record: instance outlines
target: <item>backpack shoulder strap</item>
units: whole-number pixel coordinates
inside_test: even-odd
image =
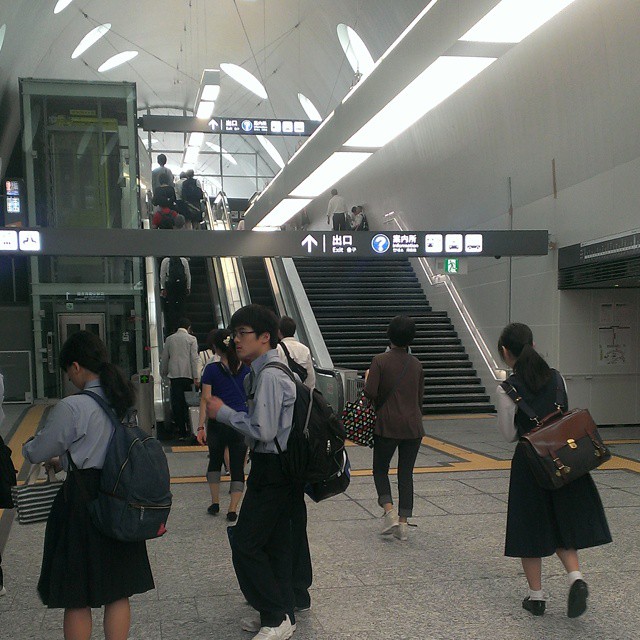
[[[291,370],[284,363],[272,361],[266,364],[262,369],[271,368],[275,368],[280,370],[287,374],[295,384],[295,378]]]
[[[556,406],[561,410],[562,405],[566,405],[568,410],[568,397],[564,383],[561,374],[556,370],[554,370],[554,375],[556,383]]]
[[[92,397],[103,409],[108,415],[115,427],[116,426],[122,426],[120,421],[116,415],[112,407],[108,403],[107,401],[97,394],[93,392],[83,389],[77,395],[84,395]]]

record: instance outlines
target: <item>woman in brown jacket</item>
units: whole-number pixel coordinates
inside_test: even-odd
[[[382,535],[392,535],[401,540],[407,540],[407,519],[412,515],[413,501],[413,468],[424,432],[422,424],[422,404],[424,389],[424,375],[421,363],[407,351],[416,334],[415,322],[407,316],[397,316],[391,320],[387,332],[391,347],[384,353],[375,356],[370,367],[364,392],[375,404],[377,417],[374,435],[373,474],[379,503],[385,511]],[[398,479],[399,509],[395,512],[388,475],[390,461],[398,448]]]

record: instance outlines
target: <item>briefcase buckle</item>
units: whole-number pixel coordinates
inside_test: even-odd
[[[577,442],[576,444],[575,440],[570,438],[570,439],[567,440],[567,444],[568,444],[570,448],[575,449],[578,447]]]

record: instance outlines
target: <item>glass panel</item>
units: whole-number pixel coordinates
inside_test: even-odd
[[[72,335],[80,331],[82,326],[78,323],[66,323],[64,332],[63,336],[64,340],[68,339]]]
[[[100,332],[101,327],[100,324],[96,323],[86,323],[84,329],[84,330],[94,334],[95,335],[99,337],[101,337],[101,330]]]

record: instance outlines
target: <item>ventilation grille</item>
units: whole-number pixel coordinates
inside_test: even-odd
[[[559,269],[558,282],[558,289],[597,288],[610,288],[615,286],[631,288],[640,286],[640,256],[617,261],[601,261],[590,264]]]

